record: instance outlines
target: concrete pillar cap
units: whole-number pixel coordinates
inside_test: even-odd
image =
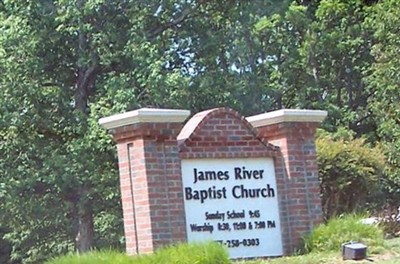
[[[99,124],[103,127],[107,129],[112,129],[128,125],[139,123],[181,123],[185,121],[190,114],[190,110],[172,109],[167,109],[145,108],[140,109],[131,111],[102,118],[99,119]]]
[[[319,110],[295,109],[282,109],[280,110],[274,111],[252,116],[246,118],[249,123],[253,125],[253,127],[260,127],[279,123],[288,122],[315,122],[319,123],[323,121],[327,115],[327,111]]]

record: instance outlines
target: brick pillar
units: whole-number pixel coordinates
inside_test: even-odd
[[[183,121],[190,115],[190,111],[182,110],[156,109],[143,108],[136,110],[100,119],[99,123],[104,127],[109,130],[117,144],[121,193],[127,254],[133,254],[150,253],[162,246],[177,242],[186,240],[185,219],[182,191],[181,168],[176,137],[183,125]]]
[[[274,145],[280,147],[280,154],[275,160],[275,165],[277,184],[280,194],[280,206],[283,242],[285,254],[288,255],[293,253],[301,246],[302,238],[307,234],[318,224],[322,222],[322,208],[320,196],[320,187],[318,177],[318,169],[316,161],[315,138],[316,129],[326,116],[327,111],[305,110],[295,110],[285,109],[249,117],[247,119],[252,125],[258,129],[259,136]]]

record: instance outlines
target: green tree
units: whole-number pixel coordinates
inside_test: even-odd
[[[121,247],[121,224],[122,218],[119,202],[118,181],[115,151],[110,136],[96,124],[99,117],[143,106],[178,107],[199,110],[220,105],[227,105],[250,113],[260,108],[260,96],[253,97],[259,86],[251,81],[257,72],[248,70],[257,60],[257,49],[252,46],[251,26],[261,17],[268,15],[287,5],[287,1],[128,1],[81,0],[31,1],[0,1],[0,88],[3,95],[0,99],[0,174],[1,222],[8,231],[4,236],[12,245],[11,257],[15,262],[38,263],[51,256],[74,250],[85,251],[95,247]],[[243,104],[247,97],[252,103]]]
[[[262,89],[262,96],[266,102],[265,106],[260,107],[259,112],[276,109],[295,107],[300,107],[304,105],[306,99],[303,95],[306,90],[304,86],[307,84],[307,77],[304,71],[304,64],[303,55],[301,50],[303,45],[312,20],[308,17],[306,8],[293,3],[283,14],[275,14],[261,19],[255,26],[256,37],[259,44],[260,54],[260,58],[258,59],[261,63],[258,67],[257,75],[263,78]]]
[[[388,190],[391,195],[391,203],[398,206],[398,201],[400,198],[400,159],[398,154],[400,150],[400,96],[399,89],[400,77],[399,73],[400,65],[400,60],[396,54],[399,48],[399,30],[396,24],[400,22],[398,15],[400,11],[400,3],[397,1],[382,1],[373,9],[369,18],[366,23],[375,33],[376,42],[371,50],[375,60],[368,72],[368,76],[366,79],[369,85],[370,89],[374,91],[373,95],[368,102],[376,115],[377,130],[380,140],[385,143],[387,158],[390,165],[388,172]]]
[[[360,0],[343,1],[339,0],[321,0],[315,14],[315,20],[310,26],[310,30],[302,50],[305,55],[304,61],[309,81],[305,86],[305,98],[303,107],[320,108],[329,110],[328,124],[327,128],[333,130],[338,126],[344,126],[356,132],[358,136],[370,133],[373,137],[376,127],[373,118],[373,113],[368,104],[368,100],[374,92],[364,83],[365,72],[374,60],[370,53],[373,42],[373,32],[363,24],[369,14],[368,9]]]
[[[338,126],[344,126],[356,132],[358,137],[368,133],[370,138],[374,140],[376,125],[372,110],[368,102],[374,91],[365,82],[367,71],[374,60],[370,51],[374,42],[373,31],[364,22],[369,15],[369,7],[364,1],[358,0],[345,1],[341,0],[323,0],[321,1],[296,1],[282,14],[264,17],[256,25],[256,38],[259,43],[259,62],[257,76],[264,76],[264,83],[259,83],[263,88],[263,96],[270,99],[268,107],[261,110],[294,107],[298,108],[321,109],[328,110],[329,116],[323,127],[333,132]]]
[[[327,109],[330,113],[324,128],[335,130],[338,125],[355,130],[357,138],[367,134],[369,142],[375,140],[375,132],[392,150],[388,151],[394,175],[398,175],[398,119],[395,101],[397,84],[396,33],[396,20],[397,5],[393,0],[372,5],[372,1],[350,0],[294,1],[287,0],[223,1],[165,1],[46,0],[42,1],[2,0],[0,5],[0,90],[3,95],[0,99],[0,218],[7,241],[11,242],[13,260],[27,263],[36,263],[53,255],[75,250],[82,251],[104,246],[121,247],[121,215],[115,150],[111,138],[96,122],[100,117],[146,106],[190,109],[195,112],[217,106],[229,106],[247,115],[288,107]]]
[[[94,2],[39,2],[9,1],[3,3],[0,15],[0,26],[2,34],[0,38],[0,51],[1,71],[0,86],[3,96],[0,100],[1,109],[0,142],[1,153],[0,164],[2,192],[2,223],[6,223],[10,230],[5,236],[13,245],[12,258],[27,263],[38,262],[55,254],[73,250],[85,251],[94,246],[94,225],[102,225],[103,233],[115,233],[109,241],[109,246],[118,246],[119,242],[115,237],[121,234],[121,211],[115,205],[119,205],[119,199],[114,152],[109,137],[98,127],[95,114],[90,116],[89,99],[95,92],[95,82],[103,68],[112,64],[101,66],[96,43],[96,31],[92,29],[102,15],[101,8],[95,9]],[[93,10],[97,10],[97,20],[89,13]],[[118,3],[107,7],[118,9]],[[117,221],[109,221],[113,216],[118,216]]]

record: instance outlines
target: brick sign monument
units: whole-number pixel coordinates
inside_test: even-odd
[[[316,129],[327,114],[325,111],[284,109],[245,118],[235,111],[225,108],[212,109],[198,113],[185,123],[190,114],[188,110],[156,109],[143,108],[136,110],[100,119],[100,124],[109,130],[117,144],[126,246],[127,254],[149,253],[160,247],[178,242],[215,241],[228,247],[231,258],[245,258],[290,255],[300,246],[302,237],[311,231],[314,226],[321,222],[322,214],[314,138]]]

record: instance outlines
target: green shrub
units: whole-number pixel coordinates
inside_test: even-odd
[[[378,253],[383,249],[384,241],[383,231],[376,225],[367,225],[360,222],[363,217],[355,215],[348,215],[343,217],[331,219],[328,223],[316,227],[313,231],[305,240],[305,248],[307,252],[321,252],[336,251],[340,250],[343,243],[353,241],[360,242],[368,246],[368,251],[371,253]]]
[[[158,250],[154,254],[131,257],[128,256],[123,253],[112,251],[95,251],[80,255],[76,254],[72,254],[57,258],[47,262],[46,264],[125,264],[226,264],[230,263],[227,251],[221,246],[215,243],[195,243],[191,244],[182,244],[168,247]]]
[[[317,161],[319,169],[319,177],[321,184],[321,189],[323,209],[325,219],[329,219],[344,213],[365,212],[366,210],[373,211],[380,207],[386,202],[383,193],[383,187],[381,182],[385,165],[385,157],[382,151],[379,147],[371,147],[362,139],[353,139],[351,135],[344,136],[345,132],[339,130],[339,135],[326,133],[320,131],[316,141],[317,153]]]

